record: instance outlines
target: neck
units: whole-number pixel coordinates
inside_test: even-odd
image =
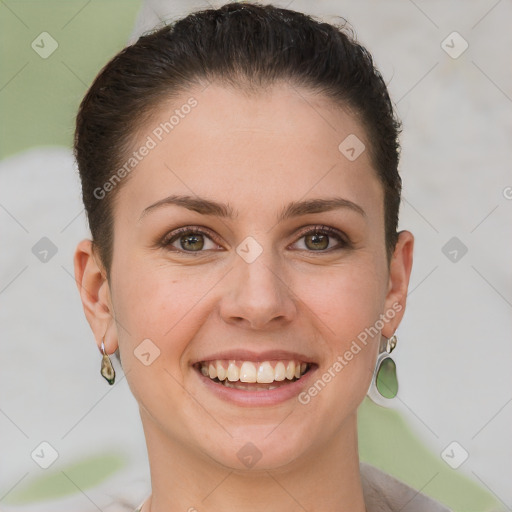
[[[338,512],[348,510],[352,512],[365,512],[364,500],[359,469],[359,460],[357,438],[357,414],[349,417],[332,442],[313,446],[309,453],[303,453],[291,463],[278,468],[237,470],[224,466],[209,458],[196,455],[192,449],[173,439],[169,439],[153,420],[141,411],[141,417],[147,444],[151,475],[152,493],[142,508],[142,512],[212,512],[220,510],[227,512],[245,512],[257,510],[278,510],[282,512],[297,512],[319,510],[323,512]]]

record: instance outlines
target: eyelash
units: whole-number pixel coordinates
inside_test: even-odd
[[[317,251],[304,249],[297,249],[305,252],[324,254],[332,251],[350,248],[351,244],[347,236],[335,229],[328,226],[320,225],[316,225],[311,228],[307,228],[299,233],[297,241],[308,235],[318,234],[323,235],[327,235],[331,237],[336,238],[339,243],[337,247]],[[168,249],[174,241],[178,240],[182,236],[186,234],[195,235],[193,234],[204,235],[220,246],[221,244],[217,242],[216,237],[209,229],[196,227],[184,227],[178,229],[167,235],[163,238],[160,244],[163,248]],[[187,251],[173,247],[174,252],[194,255],[203,253],[207,251]]]

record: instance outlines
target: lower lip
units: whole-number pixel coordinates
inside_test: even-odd
[[[194,368],[195,372],[206,386],[210,390],[221,399],[233,403],[237,405],[250,407],[275,405],[296,397],[308,386],[310,380],[318,367],[313,365],[300,379],[270,390],[249,391],[230,388],[215,382],[211,379],[203,375],[198,369]]]

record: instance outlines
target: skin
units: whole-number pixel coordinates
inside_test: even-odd
[[[89,240],[80,241],[75,252],[75,273],[84,309],[99,348],[104,335],[107,354],[119,348],[126,379],[139,405],[151,469],[152,493],[142,512],[186,511],[192,507],[202,511],[364,511],[357,443],[357,409],[369,387],[381,337],[375,337],[305,406],[293,398],[275,406],[241,407],[218,398],[202,384],[191,364],[218,351],[243,348],[257,351],[280,349],[304,353],[318,364],[317,375],[324,373],[361,333],[397,303],[403,308],[382,327],[382,335],[391,338],[403,316],[412,261],[413,235],[403,230],[389,264],[385,252],[383,189],[366,151],[350,162],[337,147],[351,133],[370,146],[355,115],[305,91],[281,83],[263,94],[249,96],[213,83],[205,89],[189,91],[199,103],[138,165],[123,183],[115,204],[114,245],[110,282]],[[198,196],[227,204],[238,214],[232,219],[198,213],[176,205],[153,208],[140,218],[145,208],[172,194]],[[288,202],[339,196],[358,205],[365,214],[347,207],[276,221]],[[203,225],[216,237],[205,236],[201,255],[185,253],[186,234],[165,249],[158,242],[177,228]],[[346,246],[331,234],[319,249],[302,233],[320,224],[341,231],[351,242]],[[161,105],[153,122],[141,129],[135,147],[140,147],[154,128],[190,97],[183,95],[183,100]],[[133,354],[139,343],[148,338],[160,349],[160,355],[147,367]],[[259,243],[263,252],[249,264],[235,250],[249,235]],[[248,441],[255,445],[263,457],[251,469],[243,465],[236,454]]]

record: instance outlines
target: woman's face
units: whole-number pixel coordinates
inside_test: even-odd
[[[374,370],[381,330],[387,338],[392,335],[402,316],[409,271],[413,236],[402,235],[389,268],[385,250],[383,190],[365,149],[370,144],[355,117],[302,90],[283,84],[252,98],[211,83],[204,91],[196,90],[169,105],[161,105],[153,122],[140,131],[135,146],[137,163],[117,196],[115,205],[114,244],[110,283],[104,282],[105,305],[117,322],[104,325],[111,352],[118,341],[124,372],[140,408],[145,431],[194,452],[198,457],[237,469],[248,466],[245,455],[261,458],[257,467],[275,468],[307,456],[337,440],[366,394]],[[236,387],[237,368],[251,381],[255,371],[265,383],[245,385],[246,391],[226,386],[201,373],[201,361],[209,368],[220,363]],[[307,363],[310,369],[297,381],[288,380],[289,361]]]

